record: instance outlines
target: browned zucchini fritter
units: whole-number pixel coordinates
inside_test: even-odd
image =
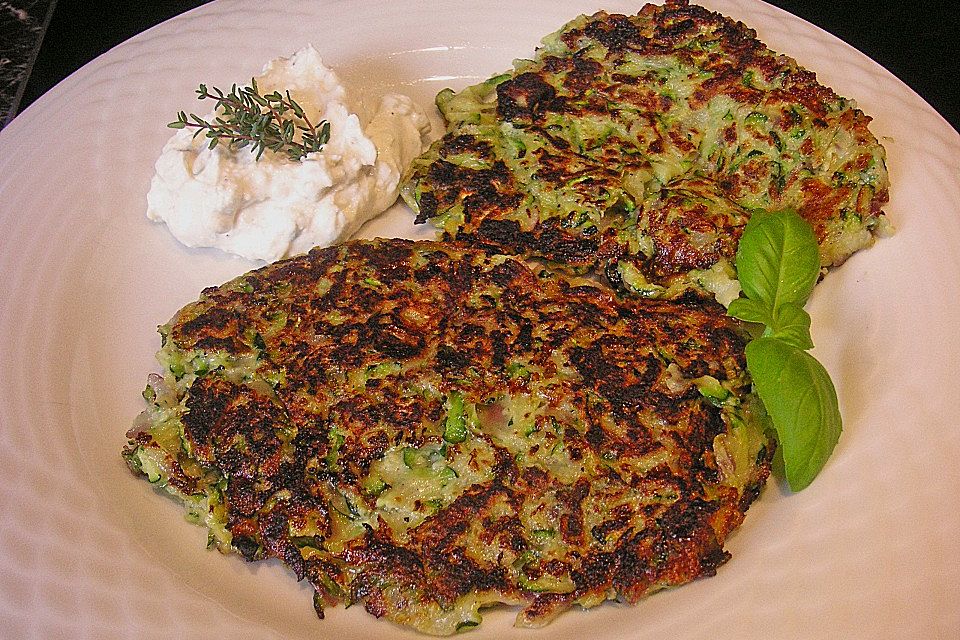
[[[609,289],[533,267],[520,260],[449,242],[353,241],[264,267],[204,293],[163,327],[162,375],[153,374],[144,395],[148,402],[123,453],[132,469],[183,500],[193,515],[209,527],[212,544],[252,561],[276,557],[316,589],[318,611],[324,603],[361,603],[371,613],[433,634],[448,634],[481,623],[480,609],[498,603],[521,604],[520,624],[539,625],[575,603],[589,608],[613,597],[633,602],[654,591],[712,574],[728,557],[722,546],[766,480],[774,446],[744,368],[744,335],[719,306],[693,298],[670,301],[619,298]]]
[[[513,70],[456,93],[445,89],[436,100],[448,124],[447,133],[413,164],[401,192],[420,222],[432,221],[448,236],[524,256],[538,256],[574,269],[598,269],[614,284],[650,297],[670,297],[692,287],[710,292],[726,304],[739,293],[732,261],[742,229],[754,209],[795,209],[814,226],[824,268],[839,264],[886,229],[882,208],[889,198],[884,149],[868,129],[870,118],[788,57],[770,51],[746,25],[682,0],[671,0],[662,6],[647,5],[635,16],[600,13],[577,18],[544,39],[533,60],[518,60]]]

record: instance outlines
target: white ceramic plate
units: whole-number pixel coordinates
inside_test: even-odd
[[[579,13],[603,8],[633,13],[640,5],[621,1],[541,0],[504,6],[490,0],[436,3],[299,1],[265,3],[223,0],[177,18],[124,43],[65,80],[0,133],[0,624],[0,635],[11,638],[318,638],[411,637],[415,635],[370,617],[359,607],[332,610],[322,622],[311,612],[310,591],[276,563],[251,564],[204,549],[205,531],[184,521],[177,506],[128,473],[119,456],[159,341],[154,329],[202,290],[256,266],[214,251],[186,251],[143,215],[154,160],[169,133],[164,124],[194,101],[193,91],[200,81],[221,86],[248,79],[268,60],[312,42],[347,81],[367,92],[403,90],[429,108],[437,89],[460,86],[508,67],[513,58],[530,55],[539,38]],[[888,211],[899,233],[854,257],[820,284],[810,304],[819,356],[837,382],[846,428],[838,449],[817,482],[796,496],[772,481],[728,546],[734,557],[716,576],[649,599],[634,608],[609,604],[591,612],[569,612],[543,631],[512,629],[513,610],[491,611],[473,638],[947,638],[960,634],[960,493],[957,365],[960,359],[960,136],[906,86],[854,49],[795,17],[754,0],[709,0],[708,6],[749,23],[774,50],[790,54],[874,117],[873,129],[887,147],[893,188]],[[361,231],[363,235],[425,235],[399,206]]]

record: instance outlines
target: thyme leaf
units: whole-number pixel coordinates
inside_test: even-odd
[[[224,141],[233,150],[248,148],[260,159],[266,149],[286,155],[290,160],[299,161],[310,153],[320,151],[330,138],[330,123],[324,119],[314,124],[305,111],[291,96],[289,91],[261,94],[255,79],[251,79],[250,85],[238,87],[235,83],[228,94],[216,87],[209,88],[204,84],[200,84],[196,92],[199,100],[214,100],[216,104],[215,118],[210,122],[192,113],[178,112],[176,120],[166,126],[174,129],[195,128],[194,138],[202,134],[209,140],[208,147],[212,150]]]

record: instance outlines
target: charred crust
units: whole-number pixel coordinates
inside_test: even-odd
[[[539,120],[545,112],[562,110],[557,101],[557,93],[555,88],[543,80],[539,75],[532,73],[521,73],[515,77],[502,83],[497,86],[497,112],[499,116],[508,121],[533,122]]]
[[[259,544],[255,539],[247,536],[242,536],[236,535],[232,537],[231,545],[248,561],[253,561],[258,559],[258,553],[260,549]]]
[[[415,221],[416,224],[423,224],[438,214],[438,203],[436,195],[432,192],[426,191],[421,194],[418,201],[419,209]]]
[[[553,226],[548,226],[540,230],[539,234],[530,243],[536,254],[558,263],[569,265],[591,265],[595,263],[599,243],[597,239],[592,237],[577,236]]]
[[[477,230],[476,234],[481,241],[491,242],[501,246],[514,248],[517,251],[522,253],[524,251],[526,235],[521,232],[519,222],[514,220],[500,219],[484,219],[480,224]]]
[[[591,21],[584,29],[584,35],[597,41],[611,51],[619,51],[638,44],[642,37],[639,28],[631,22],[627,16],[621,15],[610,15],[604,20]]]

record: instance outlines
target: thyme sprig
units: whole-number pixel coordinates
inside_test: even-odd
[[[289,90],[282,94],[276,91],[262,96],[255,79],[251,79],[250,86],[238,87],[235,83],[227,95],[215,86],[210,91],[205,84],[200,84],[196,92],[199,100],[211,99],[216,101],[216,115],[212,123],[192,113],[188,115],[183,110],[178,113],[177,120],[166,125],[173,129],[196,128],[195,137],[203,133],[209,140],[209,148],[213,149],[222,141],[228,143],[231,149],[240,149],[249,147],[259,161],[265,149],[285,154],[293,161],[298,161],[310,153],[321,150],[330,138],[330,124],[325,119],[314,125],[301,107],[290,95]]]

